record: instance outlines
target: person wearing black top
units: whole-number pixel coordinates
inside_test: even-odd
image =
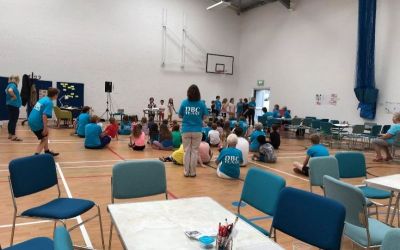
[[[281,143],[280,140],[280,135],[278,131],[279,130],[279,126],[277,125],[273,125],[272,128],[272,132],[270,134],[270,143],[274,148],[275,149],[279,149],[280,143]]]
[[[243,107],[243,116],[247,118],[248,116],[249,108],[248,103],[248,99],[246,98],[244,98]]]

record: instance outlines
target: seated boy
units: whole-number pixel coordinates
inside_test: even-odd
[[[390,161],[394,158],[390,154],[389,148],[394,142],[395,144],[396,137],[400,132],[400,113],[395,113],[392,119],[394,124],[390,126],[390,128],[387,132],[387,133],[372,141],[372,144],[376,153],[376,157],[374,160],[375,162]],[[381,151],[384,151],[386,155],[386,159],[383,159]]]
[[[206,135],[206,140],[209,142],[210,146],[217,147],[219,146],[221,140],[221,136],[217,129],[217,124],[213,123],[215,124],[212,124],[212,128],[208,133],[208,135]]]
[[[227,138],[227,147],[222,150],[216,161],[218,165],[217,173],[218,177],[226,179],[235,179],[239,178],[240,174],[240,166],[243,162],[242,154],[240,150],[235,148],[237,144],[238,140],[237,136],[234,134],[230,134]]]
[[[105,134],[106,134],[112,138],[116,138],[117,141],[118,139],[118,134],[119,126],[114,117],[111,117],[109,120],[110,124],[106,127],[105,132],[104,130]]]
[[[85,130],[85,148],[90,149],[101,149],[105,147],[110,143],[111,139],[111,137],[104,133],[102,130],[101,126],[97,124],[100,120],[98,116],[95,115],[91,117],[90,123],[86,125]]]
[[[252,159],[257,161],[261,161],[267,163],[274,163],[278,160],[277,159],[274,149],[272,145],[266,141],[266,137],[263,135],[261,135],[257,137],[257,141],[258,141],[260,145],[258,153],[256,153],[254,154]]]
[[[311,134],[310,138],[312,145],[312,146],[308,148],[306,158],[302,165],[300,162],[295,162],[293,163],[294,167],[293,171],[296,173],[301,174],[308,176],[309,174],[309,170],[308,163],[310,158],[317,157],[329,156],[329,152],[327,148],[324,145],[320,144],[320,136],[317,134]]]
[[[280,143],[281,143],[279,131],[279,125],[274,124],[273,126],[272,124],[272,132],[270,134],[269,142],[273,147],[275,149],[279,149]]]

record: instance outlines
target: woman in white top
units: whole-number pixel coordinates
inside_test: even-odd
[[[236,148],[240,150],[242,152],[243,162],[241,165],[241,167],[245,167],[247,165],[248,161],[249,147],[249,143],[243,136],[243,130],[241,127],[237,126],[234,130],[234,133],[237,135],[238,139],[238,143],[236,144]]]

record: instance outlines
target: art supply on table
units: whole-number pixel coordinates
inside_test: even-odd
[[[226,218],[225,221],[224,225],[223,226],[220,222],[218,227],[217,244],[217,249],[224,250],[232,249],[233,241],[233,232],[236,224],[238,220],[238,218],[237,216],[235,220],[233,223],[229,224]]]

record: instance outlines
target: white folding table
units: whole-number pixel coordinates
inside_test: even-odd
[[[392,193],[391,197],[389,201],[388,210],[386,218],[386,223],[388,223],[390,218],[390,211],[392,202],[392,198],[395,193],[397,193],[397,195],[395,203],[391,220],[390,225],[393,225],[393,221],[397,212],[399,212],[399,217],[400,215],[399,207],[400,195],[400,174],[395,174],[397,175],[392,175],[373,178],[367,179],[364,182],[369,186],[379,188],[390,191]]]
[[[193,198],[159,201],[130,203],[110,204],[108,207],[112,220],[118,233],[124,249],[132,250],[135,249],[144,249],[148,250],[152,249],[163,250],[203,249],[198,241],[189,239],[185,234],[184,231],[196,230],[202,232],[212,231],[216,232],[218,227],[218,222],[224,222],[226,218],[229,222],[233,222],[236,216],[209,197],[201,197],[197,198]],[[257,230],[240,219],[236,224],[237,234],[233,239],[233,249],[240,250],[259,250],[263,249],[276,250],[284,249],[271,239],[265,236]]]

